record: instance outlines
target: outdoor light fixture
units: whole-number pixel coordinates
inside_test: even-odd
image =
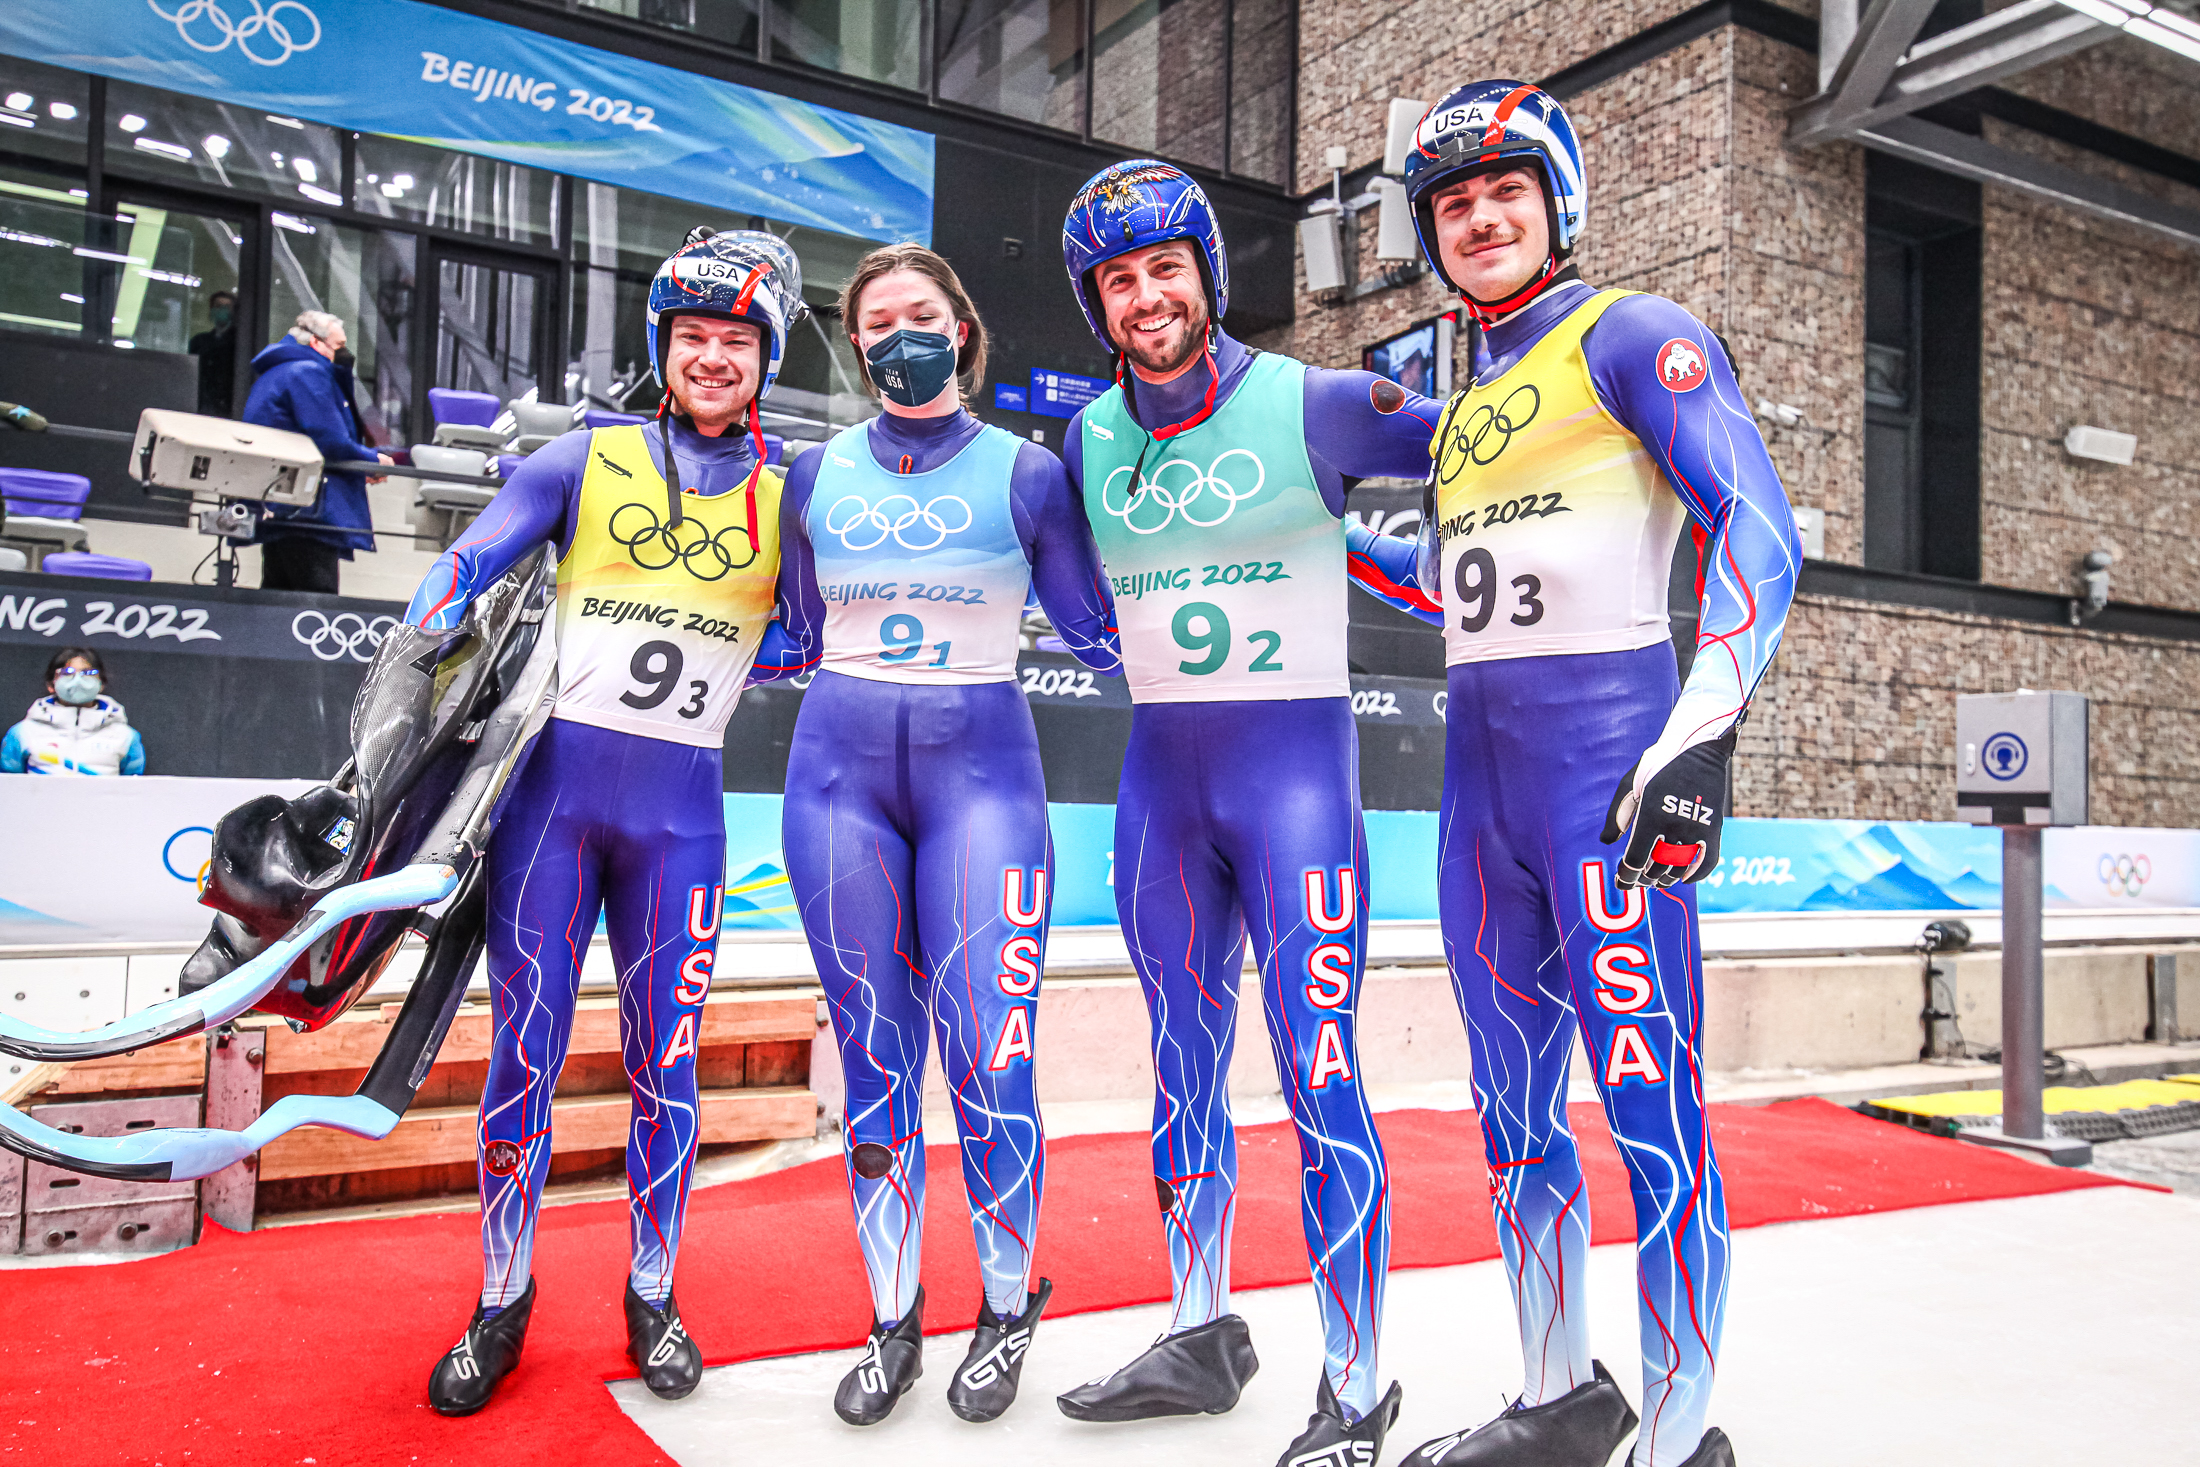
[[[2137,440],[2136,435],[2090,426],[2081,425],[2070,428],[2063,442],[2067,452],[2074,457],[2126,466],[2134,462]]]
[[[78,110],[74,105],[57,101],[49,104],[49,114],[56,119],[65,121],[74,119],[78,114]]]
[[[117,127],[126,133],[135,134],[143,131],[148,125],[147,120],[135,113],[126,113],[117,120]]]
[[[231,150],[232,144],[225,136],[214,134],[204,138],[201,143],[210,157],[219,160],[226,157]]]
[[[1316,293],[1341,289],[1346,283],[1343,257],[1342,216],[1332,200],[1318,200],[1313,207],[1314,211],[1300,221],[1299,232],[1309,291]]]
[[[11,110],[19,112],[29,112],[35,104],[35,99],[29,94],[21,92],[15,92],[8,95],[5,100],[5,105]]]

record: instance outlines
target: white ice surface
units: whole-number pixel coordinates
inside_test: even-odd
[[[2200,1463],[2200,1401],[2192,1371],[2200,1352],[2200,1201],[2124,1188],[2106,1189],[1743,1230],[1735,1234],[1734,1282],[1712,1421],[1730,1433],[1743,1467],[1932,1466]],[[1105,1426],[1068,1421],[1053,1407],[1054,1394],[1117,1367],[1149,1343],[1162,1324],[1158,1305],[1048,1320],[1040,1329],[1015,1408],[987,1427],[962,1423],[946,1407],[943,1391],[969,1336],[929,1338],[926,1374],[881,1427],[849,1428],[831,1414],[830,1397],[856,1351],[758,1361],[711,1370],[687,1401],[663,1404],[631,1380],[610,1387],[623,1409],[684,1467],[765,1461],[858,1467],[968,1467],[973,1461],[1151,1467],[1267,1467],[1311,1411],[1320,1356],[1312,1292],[1303,1286],[1237,1294],[1263,1366],[1230,1415]],[[1502,1266],[1484,1263],[1392,1274],[1381,1372],[1404,1381],[1404,1410],[1381,1460],[1394,1464],[1421,1441],[1493,1415],[1518,1384],[1518,1358]],[[1589,1286],[1594,1349],[1639,1404],[1631,1244],[1592,1250]]]

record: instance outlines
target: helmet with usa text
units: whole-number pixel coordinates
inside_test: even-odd
[[[671,318],[689,314],[755,322],[766,333],[764,370],[758,396],[771,389],[783,363],[789,332],[805,315],[800,262],[792,248],[781,238],[761,230],[711,231],[698,227],[684,244],[661,264],[650,284],[646,312],[646,351],[659,388],[666,386],[664,370]]]
[[[1489,79],[1463,85],[1427,111],[1418,125],[1403,177],[1422,250],[1439,279],[1456,292],[1465,293],[1444,267],[1434,226],[1433,203],[1435,192],[1471,174],[1530,162],[1538,168],[1543,182],[1553,260],[1565,260],[1578,245],[1585,211],[1586,190],[1581,145],[1570,118],[1558,100],[1534,85],[1505,79]]]
[[[1213,205],[1198,183],[1173,164],[1150,158],[1121,161],[1098,172],[1079,189],[1068,208],[1063,231],[1064,264],[1090,329],[1111,354],[1119,349],[1107,336],[1104,317],[1091,276],[1097,266],[1114,257],[1169,240],[1185,239],[1195,245],[1204,275],[1211,321],[1218,323],[1229,307],[1229,276],[1227,256]]]

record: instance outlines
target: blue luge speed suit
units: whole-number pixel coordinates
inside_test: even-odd
[[[1525,1359],[1524,1404],[1550,1402],[1593,1377],[1582,1290],[1590,1229],[1580,1161],[1565,1113],[1568,1060],[1578,1028],[1632,1182],[1637,1215],[1644,1403],[1634,1462],[1659,1467],[1686,1460],[1702,1439],[1727,1288],[1728,1244],[1723,1188],[1705,1124],[1701,1066],[1702,972],[1694,888],[1618,887],[1614,848],[1600,841],[1608,804],[1630,768],[1733,733],[1777,648],[1802,561],[1790,507],[1719,342],[1683,308],[1658,296],[1595,290],[1576,281],[1559,285],[1482,337],[1474,386],[1453,401],[1435,447],[1449,697],[1440,843],[1440,909],[1455,990],[1467,1022],[1499,1234],[1511,1277]],[[1694,663],[1679,687],[1664,605],[1670,557],[1684,518],[1701,537],[1702,597]],[[1359,534],[1353,542],[1424,615],[1434,604],[1414,583],[1412,544]]]
[[[552,1097],[565,1061],[581,966],[602,912],[617,973],[622,1043],[634,1111],[626,1150],[631,1212],[631,1285],[644,1302],[659,1308],[669,1294],[701,1118],[695,1065],[721,910],[725,842],[721,765],[723,734],[770,614],[777,567],[778,473],[759,469],[747,436],[707,437],[677,418],[670,427],[684,519],[672,524],[661,470],[664,423],[567,434],[529,457],[460,540],[437,561],[407,610],[410,622],[434,630],[458,625],[470,599],[547,539],[558,551],[559,698],[487,852],[488,957],[494,1030],[479,1131],[485,1309],[515,1302],[528,1288],[534,1224],[551,1154]]]
[[[1074,654],[1100,672],[1118,671],[1112,608],[1094,546],[1055,455],[960,412],[936,419],[883,415],[807,452],[792,466],[783,505],[779,630],[801,655],[769,654],[772,674],[818,664],[796,724],[786,783],[783,832],[788,872],[833,1018],[846,1084],[845,1145],[858,1232],[879,1324],[889,1330],[912,1309],[920,1279],[925,1161],[922,1115],[927,1032],[934,1033],[956,1119],[985,1298],[1003,1320],[1025,1313],[1043,1179],[1043,1134],[1034,1086],[1035,1021],[1051,894],[1052,852],[1035,724],[1015,676],[1020,618],[1032,591]]]
[[[1118,909],[1149,1008],[1157,1083],[1152,1154],[1173,1269],[1173,1334],[1229,1313],[1229,1251],[1237,1165],[1227,1087],[1244,943],[1250,927],[1275,1061],[1301,1139],[1303,1221],[1324,1327],[1327,1377],[1350,1421],[1376,1405],[1376,1341],[1388,1254],[1388,1174],[1359,1069],[1355,1030],[1369,892],[1346,658],[1344,475],[1423,475],[1438,405],[1364,372],[1326,371],[1249,349],[1217,330],[1212,355],[1165,385],[1129,378],[1083,410],[1068,436],[1066,456],[1113,585],[1134,712],[1117,813],[1114,871]]]

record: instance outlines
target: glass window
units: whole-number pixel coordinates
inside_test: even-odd
[[[521,398],[538,388],[538,308],[548,303],[547,281],[532,272],[446,259],[438,267],[436,359],[433,380],[434,386],[489,393],[503,400]]]
[[[410,354],[417,251],[414,235],[356,228],[321,218],[275,213],[272,235],[273,277],[268,329],[270,342],[283,335],[303,310],[325,310],[345,321],[347,344],[356,356],[354,400],[370,443],[401,444],[411,441],[413,388]]]
[[[577,0],[578,6],[636,19],[646,24],[679,30],[717,40],[753,53],[756,45],[756,7],[753,0]]]
[[[1079,133],[1083,125],[1083,0],[939,0],[941,98]]]
[[[106,158],[108,168],[287,198],[295,203],[341,206],[341,139],[334,129],[234,104],[214,102],[114,80],[109,83],[106,116]]]
[[[503,240],[542,245],[554,244],[557,228],[556,175],[483,157],[363,133],[358,139],[354,206],[361,211],[407,222],[458,230]]]
[[[1093,137],[1190,163],[1219,168],[1222,161],[1223,21],[1228,0],[1095,0]]]
[[[59,168],[81,177],[84,164],[89,121],[88,80],[83,75],[0,54],[0,168],[19,162],[41,172]],[[17,177],[14,169],[5,169],[4,177]]]
[[[1234,0],[1231,34],[1231,146],[1229,168],[1235,174],[1286,186],[1290,185],[1294,151],[1290,134],[1292,91],[1291,65],[1296,29],[1296,11],[1292,0]]]
[[[125,203],[119,206],[110,239],[118,268],[110,287],[114,303],[110,330],[116,346],[179,353],[198,347],[213,351],[214,345],[200,337],[214,328],[211,307],[216,294],[228,295],[233,310],[242,235],[232,221]],[[234,360],[234,334],[226,340],[231,364]]]
[[[926,85],[921,47],[923,0],[771,0],[772,59],[803,64],[918,91]]]
[[[86,217],[82,206],[65,198],[59,203],[0,190],[0,325],[38,332],[78,334],[82,328],[87,259],[80,252],[85,243]]]

